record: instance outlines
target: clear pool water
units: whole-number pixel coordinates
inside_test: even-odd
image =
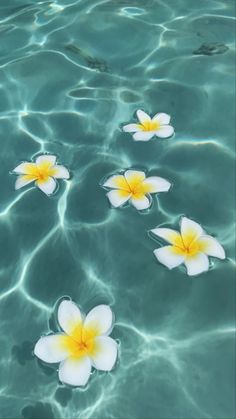
[[[234,0],[70,0],[46,1],[0,0],[0,134],[1,138],[0,193],[0,418],[125,419],[202,419],[209,418],[230,419],[235,417],[235,285],[234,218],[235,200],[234,143],[235,131],[234,74]],[[53,330],[52,314],[55,303],[63,296],[69,296],[87,311],[98,303],[111,304],[116,316],[116,325],[112,334],[120,343],[119,363],[110,374],[95,372],[85,389],[72,389],[59,384],[56,369],[37,361],[32,355],[32,349],[40,336]],[[152,252],[157,246],[146,232],[158,225],[178,226],[179,217],[184,214],[198,221],[210,233],[216,236],[226,250],[226,261],[214,260],[214,267],[207,273],[195,278],[188,277],[182,269],[168,270],[156,261]],[[106,175],[130,167],[140,168],[167,178],[174,184],[169,193],[162,194],[148,213],[143,215],[131,208],[111,209],[99,183]],[[20,162],[41,152],[55,153],[73,175],[71,182],[61,183],[59,191],[50,199],[33,187],[14,191],[15,178],[8,173]],[[120,130],[120,125],[131,121],[135,111],[140,108],[150,113],[165,112],[170,113],[176,133],[172,139],[137,143]]]

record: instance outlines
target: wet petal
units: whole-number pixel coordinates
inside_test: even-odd
[[[112,206],[116,208],[120,206],[121,206],[128,201],[131,195],[131,194],[122,190],[112,190],[106,194]]]
[[[136,141],[149,141],[155,134],[155,132],[153,131],[146,132],[142,131],[138,132],[137,132],[133,135],[133,139]]]
[[[154,253],[159,262],[161,263],[170,269],[172,269],[178,266],[184,262],[185,258],[185,257],[176,253],[175,252],[173,246],[164,246],[164,247],[154,250]]]
[[[84,322],[84,328],[93,328],[97,330],[97,334],[100,335],[108,335],[111,331],[113,326],[114,318],[111,308],[107,305],[99,305],[92,309],[87,315]]]
[[[165,179],[160,177],[154,176],[146,178],[146,180],[142,183],[145,185],[151,186],[150,187],[150,193],[165,192],[169,190],[171,185],[171,183]]]
[[[208,271],[209,267],[209,261],[207,256],[203,253],[199,253],[195,256],[186,258],[185,263],[187,270],[187,274],[191,276],[197,275],[202,273]]]
[[[69,358],[60,364],[59,369],[59,380],[63,383],[68,384],[74,386],[85,386],[87,383],[89,379],[91,371],[91,363],[90,359],[86,356],[83,357],[78,359],[73,359]]]
[[[131,203],[136,209],[141,211],[142,210],[149,208],[151,205],[151,199],[149,199],[144,195],[143,197],[139,199],[135,198],[131,198]]]
[[[141,171],[131,170],[127,170],[124,174],[125,178],[130,186],[130,184],[137,184],[145,180],[146,177],[145,172]]]
[[[49,166],[54,166],[56,162],[56,156],[52,155],[40,155],[40,156],[36,158],[36,163],[37,165],[43,163],[47,163],[51,165]]]
[[[187,218],[188,217],[182,217],[181,220],[180,225],[181,235],[184,242],[187,245],[193,241],[199,238],[204,232],[202,228],[199,224],[192,220]]]
[[[153,118],[152,120],[154,121],[158,121],[161,125],[169,125],[170,119],[170,115],[169,115],[165,113],[157,113]]]
[[[69,335],[71,335],[71,334],[77,325],[81,324],[82,320],[83,320],[82,315],[79,308],[75,303],[70,300],[63,300],[60,304],[58,308],[58,314],[57,314],[60,327]]]
[[[211,256],[216,257],[221,259],[225,259],[225,253],[224,249],[218,241],[214,238],[210,236],[206,235],[207,236],[201,236],[199,240],[199,242],[203,252],[209,256]]]
[[[126,190],[128,189],[128,185],[126,180],[124,176],[122,175],[113,175],[107,179],[103,185],[105,187],[109,188],[122,189]]]
[[[57,185],[55,180],[51,177],[49,177],[47,181],[43,182],[41,181],[37,181],[36,184],[38,187],[38,188],[42,190],[45,194],[50,195],[55,191]]]
[[[91,357],[93,366],[98,370],[106,371],[110,371],[113,368],[117,358],[117,351],[118,353],[117,343],[112,338],[108,337],[105,337],[101,336],[103,337],[98,337],[95,339],[96,353]]]
[[[172,126],[168,125],[162,125],[155,133],[157,137],[163,138],[167,138],[172,136],[174,133],[174,128]]]
[[[36,179],[29,179],[23,175],[22,176],[18,176],[18,178],[16,180],[15,185],[15,189],[17,190],[21,188],[34,181]]]
[[[58,178],[65,179],[69,179],[70,177],[70,176],[69,172],[67,168],[61,165],[56,165],[52,168],[55,169],[55,175],[54,173],[53,177]]]
[[[136,132],[141,130],[140,125],[136,124],[130,124],[123,126],[123,131],[126,132]]]
[[[181,235],[176,231],[171,229],[165,228],[156,228],[151,230],[151,232],[157,236],[160,237],[170,243],[173,244],[178,240],[181,240]]]
[[[14,169],[13,172],[23,174],[27,174],[30,170],[31,169],[35,167],[35,163],[23,162]]]
[[[55,335],[51,335],[40,338],[39,340],[36,344],[34,350],[34,354],[40,359],[45,362],[50,363],[55,363],[60,362],[67,358],[69,354],[67,350],[63,347],[62,342],[63,336],[65,335],[57,334]]]
[[[137,114],[137,118],[138,118],[141,124],[146,121],[151,121],[151,119],[149,115],[142,110],[138,110],[136,114]]]

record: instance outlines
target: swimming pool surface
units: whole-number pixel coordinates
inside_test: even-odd
[[[0,136],[1,140],[0,197],[0,418],[60,419],[231,419],[235,418],[235,241],[235,85],[234,0],[72,0],[44,1],[0,0]],[[68,296],[87,312],[96,305],[109,304],[117,319],[111,336],[119,343],[119,358],[114,369],[108,373],[94,371],[86,388],[72,388],[58,382],[57,367],[40,362],[33,354],[33,348],[40,336],[55,331],[54,308],[59,299]],[[152,251],[159,246],[147,232],[159,225],[178,229],[179,218],[184,215],[195,220],[221,243],[226,253],[226,260],[213,259],[214,264],[208,272],[195,277],[187,276],[183,267],[169,270],[155,259]],[[141,213],[131,206],[120,209],[111,208],[101,183],[109,176],[132,167],[167,179],[173,184],[169,192],[158,195],[149,211]],[[61,164],[70,170],[72,180],[62,181],[55,195],[48,197],[32,184],[16,191],[14,185],[16,178],[11,172],[22,161],[28,161],[42,153],[55,154]],[[175,135],[168,139],[154,138],[147,142],[134,142],[131,135],[122,131],[121,125],[136,121],[135,112],[141,108],[151,115],[161,111],[170,115]]]

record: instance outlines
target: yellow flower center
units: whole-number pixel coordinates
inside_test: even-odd
[[[26,163],[25,166],[25,173],[23,176],[25,180],[35,180],[39,183],[43,183],[47,181],[48,179],[56,174],[56,170],[52,165],[50,162],[43,162],[39,164],[31,163]]]
[[[158,121],[146,120],[147,121],[143,121],[142,124],[138,124],[138,127],[143,131],[155,131],[159,129],[161,125],[160,124]]]
[[[97,328],[92,326],[85,328],[82,323],[76,325],[74,329],[70,335],[63,335],[61,338],[60,345],[62,349],[66,349],[69,353],[72,358],[76,359],[80,358],[85,355],[94,355],[98,349],[98,345],[94,339],[100,334]]]
[[[124,176],[118,176],[116,180],[116,185],[118,189],[119,187],[118,191],[121,197],[128,197],[130,194],[132,199],[140,199],[144,197],[147,193],[151,193],[152,191],[152,186],[144,183],[142,182],[146,179],[145,178],[142,174],[138,174],[138,173],[131,176],[130,176],[128,181]]]
[[[204,252],[206,249],[206,244],[202,242],[201,241],[200,239],[196,239],[194,232],[189,231],[188,233],[183,236],[179,235],[176,236],[173,241],[173,248],[172,248],[174,253],[179,255],[189,257],[193,257],[200,252]]]

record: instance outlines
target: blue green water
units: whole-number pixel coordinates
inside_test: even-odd
[[[0,136],[1,140],[0,193],[0,418],[125,419],[178,419],[235,419],[235,238],[234,234],[235,186],[234,156],[235,122],[235,87],[234,0],[72,0],[46,1],[0,0]],[[59,384],[56,370],[37,361],[32,355],[33,346],[40,336],[53,330],[52,315],[55,303],[61,296],[69,296],[87,311],[99,303],[110,304],[117,318],[112,336],[120,342],[119,362],[111,373],[94,373],[86,389],[73,389]],[[178,226],[179,217],[183,214],[198,221],[210,233],[216,236],[226,250],[227,260],[215,261],[213,270],[191,279],[180,268],[170,271],[156,261],[152,251],[158,246],[146,232],[158,225]],[[107,175],[130,167],[140,168],[168,179],[173,183],[172,191],[161,195],[148,214],[140,214],[133,208],[111,209],[99,182]],[[8,173],[21,162],[40,152],[54,153],[73,174],[71,182],[64,182],[55,196],[49,198],[33,187],[14,191],[15,178]],[[140,108],[150,113],[165,112],[171,115],[176,134],[171,139],[137,143],[119,129],[121,124],[131,122],[135,111]]]

